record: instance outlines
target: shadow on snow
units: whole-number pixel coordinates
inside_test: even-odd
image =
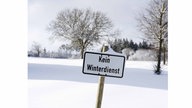
[[[69,66],[59,65],[39,64],[35,64],[29,63],[28,66],[28,79],[48,80],[61,80],[74,81],[81,82],[94,83],[98,83],[98,76],[92,75],[83,74],[82,71],[82,67],[78,66]],[[142,69],[134,68],[125,68],[123,78],[121,78],[105,77],[105,83],[110,84],[128,85],[131,86],[144,87],[149,88],[162,89],[167,90],[168,88],[168,76],[165,71],[164,73],[163,71],[161,75],[155,75],[153,71],[153,70]]]

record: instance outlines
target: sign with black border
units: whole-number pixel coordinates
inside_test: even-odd
[[[118,78],[122,78],[123,76],[125,64],[125,56],[121,55],[111,54],[104,53],[90,52],[85,52],[84,54],[83,65],[82,72],[85,74],[95,75],[102,76],[114,77]]]

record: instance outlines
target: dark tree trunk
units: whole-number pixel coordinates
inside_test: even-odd
[[[160,39],[159,43],[158,56],[157,68],[155,72],[155,73],[159,75],[160,73],[161,75],[161,57],[162,49],[162,45],[163,39]]]
[[[84,52],[85,48],[83,46],[80,52],[81,59],[83,59]]]
[[[166,60],[166,49],[164,45],[163,51],[164,55],[163,63],[165,66]]]
[[[38,49],[37,53],[37,57],[40,57],[40,51]]]

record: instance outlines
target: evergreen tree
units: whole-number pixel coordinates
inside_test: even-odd
[[[135,52],[138,48],[138,47],[137,43],[134,43],[133,49]]]
[[[123,45],[124,43],[123,48],[128,48],[129,46],[129,42],[127,38],[123,40],[125,41],[124,42]]]
[[[144,49],[148,49],[148,45],[146,41],[143,41],[142,44],[142,48]]]
[[[139,48],[142,48],[142,44],[143,43],[139,42]]]

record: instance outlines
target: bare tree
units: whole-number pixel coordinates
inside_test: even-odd
[[[161,74],[161,69],[160,71],[161,65],[160,67],[161,61],[162,46],[163,44],[165,39],[167,39],[168,35],[168,29],[167,31],[168,25],[168,1],[166,0],[152,0],[149,5],[149,6],[145,11],[145,12],[141,14],[141,16],[138,20],[139,25],[138,25],[140,29],[144,34],[147,40],[153,43],[157,46],[158,49],[157,64],[155,72],[157,74]]]
[[[36,42],[33,42],[32,47],[32,52],[34,52],[36,57],[40,57],[40,53],[42,52],[42,49],[40,44]]]
[[[69,40],[70,42],[70,47],[76,50],[80,50],[81,56],[81,58],[83,58],[83,54],[86,49],[87,48],[91,46],[95,43],[98,43],[103,37],[110,36],[110,32],[112,29],[113,25],[111,21],[105,14],[98,11],[93,11],[90,9],[76,9],[70,10],[69,9],[59,12],[55,20],[50,23],[48,27],[48,30],[52,32],[52,38],[61,40],[59,39]]]

